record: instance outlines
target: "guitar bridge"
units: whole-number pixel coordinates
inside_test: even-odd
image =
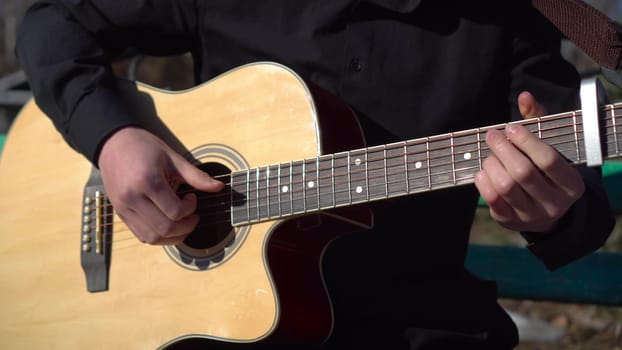
[[[90,292],[98,292],[108,290],[109,278],[109,271],[111,258],[112,236],[112,207],[105,194],[103,184],[98,170],[93,167],[90,176],[84,189],[83,196],[82,223],[80,235],[81,265],[86,277],[87,290]]]

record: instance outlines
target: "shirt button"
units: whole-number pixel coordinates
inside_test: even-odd
[[[357,58],[353,58],[352,60],[351,58],[349,65],[349,69],[354,72],[358,72],[362,71],[363,67],[363,63]]]

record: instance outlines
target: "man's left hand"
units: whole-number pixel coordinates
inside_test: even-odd
[[[585,190],[583,179],[577,170],[570,164],[552,147],[542,141],[525,127],[514,124],[507,127],[504,133],[497,130],[489,130],[486,135],[486,141],[492,153],[483,163],[481,171],[475,175],[475,184],[482,197],[488,204],[492,218],[506,228],[517,231],[548,232],[553,230],[569,208],[580,198]],[[524,118],[532,118],[545,115],[546,111],[529,92],[522,92],[518,98],[519,109]]]

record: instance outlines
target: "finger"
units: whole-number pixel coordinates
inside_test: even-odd
[[[137,220],[135,212],[131,211],[123,210],[117,210],[117,214],[126,225],[136,238],[143,243],[145,243],[150,240],[154,240],[152,236],[151,230],[142,220]]]
[[[534,203],[530,196],[526,193],[520,184],[515,180],[495,155],[490,155],[484,162],[482,167],[488,179],[488,181],[498,195],[502,197],[505,202],[512,207],[517,214],[526,213],[530,212],[534,208]],[[518,215],[522,217],[524,215]]]
[[[532,150],[523,150],[510,140],[498,135],[491,135],[490,146],[496,157],[500,160],[511,179],[515,181],[529,198],[530,203],[516,202],[506,196],[506,200],[516,207],[519,216],[525,219],[529,216],[533,216],[538,209],[543,209],[548,217],[557,217],[560,211],[567,209],[567,201],[568,195],[565,190],[556,185],[540,167],[534,157],[546,157],[547,153],[552,156],[558,156],[557,152],[550,147],[544,144],[526,129],[513,124],[509,129],[517,128],[522,137],[534,145]],[[512,183],[504,184],[503,181],[510,181],[497,172],[490,176],[501,194],[506,193],[504,188]],[[564,167],[568,166],[565,162],[561,162]],[[580,177],[578,181],[582,184]]]
[[[194,193],[187,194],[182,198],[176,193],[168,179],[163,173],[150,178],[145,184],[143,190],[147,198],[169,219],[173,221],[178,221],[195,212],[196,208],[197,198]]]
[[[160,244],[161,240],[165,238],[174,238],[178,237],[182,239],[192,232],[198,223],[199,219],[198,215],[190,215],[178,220],[172,220],[165,215],[148,197],[145,196],[137,201],[135,210],[137,218],[142,218],[146,223],[149,232],[144,235],[147,243],[154,244]],[[143,218],[148,218],[147,221]]]
[[[140,242],[155,245],[168,245],[180,243],[185,239],[186,235],[171,237],[162,237],[156,234],[150,227],[145,224],[145,222],[139,219],[135,212],[130,211],[127,215],[117,213],[120,218],[124,221],[128,228]]]
[[[555,149],[541,141],[532,133],[522,126],[516,125],[509,125],[506,129],[506,134],[508,141],[529,158],[528,161],[534,165],[536,169],[529,169],[527,162],[521,162],[516,165],[522,168],[517,170],[517,176],[525,178],[532,178],[537,187],[526,189],[542,199],[556,194],[541,192],[545,186],[537,179],[542,178],[542,174],[564,193],[573,198],[579,198],[583,191],[583,181],[580,175],[573,166],[566,161]]]
[[[518,99],[518,107],[521,114],[525,119],[530,118],[539,117],[547,114],[546,108],[537,102],[535,98],[530,92],[524,91],[519,94]]]
[[[495,172],[490,175],[495,185],[500,193],[510,195],[509,190],[513,182],[518,183],[523,190],[531,197],[538,199],[554,197],[556,194],[551,192],[550,186],[539,170],[528,157],[528,155],[524,153],[518,148],[500,132],[496,130],[490,130],[486,136],[486,141],[500,165],[495,164],[494,158],[488,164],[497,166],[492,168]],[[520,127],[523,132],[524,136],[536,137],[524,128]]]
[[[179,155],[175,154],[172,158],[173,166],[180,177],[189,185],[199,190],[207,192],[217,192],[223,189],[224,183],[213,178],[208,174],[195,166]]]
[[[480,171],[475,176],[475,185],[481,196],[488,205],[491,217],[500,224],[507,225],[517,220],[516,215],[513,209],[495,189],[488,175],[485,171]]]

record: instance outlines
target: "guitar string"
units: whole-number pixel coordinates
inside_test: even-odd
[[[402,163],[388,168],[389,170],[397,167],[400,171],[391,173],[389,172],[361,179],[357,179],[361,181],[367,179],[372,180],[381,178],[384,179],[405,173],[401,170],[406,166]],[[479,169],[479,167],[463,167],[450,170],[433,173],[432,175],[436,176],[454,174],[472,169]],[[311,199],[314,204],[317,197],[323,195],[319,190],[309,190],[309,196],[298,198],[293,200],[302,201]],[[451,180],[432,184],[440,186],[449,185],[465,180],[470,179],[470,173],[469,176],[461,177],[456,177],[454,182],[453,176],[450,176]],[[260,196],[250,199],[249,203],[256,200],[261,203],[264,200],[270,198],[277,198],[277,202],[280,202],[281,193],[265,196]],[[453,164],[479,162],[477,158],[466,161],[452,162],[441,164],[441,166],[447,166]],[[407,175],[409,182],[428,178],[426,169],[420,169],[420,171],[426,172],[423,176],[413,178]],[[562,153],[567,151],[573,153],[578,150],[574,147],[564,149],[557,149]],[[407,179],[403,177],[387,184],[396,183],[403,184]],[[372,185],[376,187],[384,187],[386,182],[381,182],[383,183]],[[566,141],[557,144],[567,144],[569,143],[576,144],[573,139],[573,142]],[[213,207],[227,204],[221,202],[211,207]],[[253,211],[257,210],[257,206],[249,206]],[[419,189],[429,187],[429,184],[418,187]],[[378,170],[384,170],[384,167],[372,168]],[[262,188],[252,190],[256,192],[261,192]],[[483,153],[489,154],[489,149],[485,149]],[[397,193],[407,193],[403,189]],[[285,202],[291,202],[292,198],[288,198]],[[267,192],[268,187],[264,187],[263,191]],[[264,202],[262,207],[267,207],[267,204]],[[346,184],[346,182],[341,184],[337,183],[336,186]],[[308,193],[304,189],[300,193]],[[329,187],[332,187],[333,182],[330,182]],[[202,208],[209,208],[209,206],[202,206]],[[439,164],[435,164],[434,167],[439,167]],[[267,180],[265,177],[259,180]],[[450,155],[443,158],[453,157]],[[578,139],[578,141],[583,141],[583,139]],[[580,154],[582,149],[578,149]]]
[[[351,157],[353,152],[363,152],[362,155],[382,151],[386,151],[401,150],[405,147],[410,147],[426,145],[426,150],[414,152],[407,152],[384,158],[371,159],[371,162],[375,161],[388,160],[405,157],[410,157],[413,164],[421,160],[433,162],[438,159],[446,158],[453,154],[444,154],[425,158],[428,153],[437,153],[441,151],[464,147],[467,145],[476,145],[474,149],[463,150],[457,154],[473,153],[479,151],[487,152],[489,150],[486,146],[482,147],[479,145],[485,142],[478,137],[479,141],[456,144],[451,147],[444,146],[437,148],[427,146],[430,142],[435,143],[449,141],[456,136],[451,134],[436,140],[417,140],[419,143],[401,143],[393,144],[389,147],[383,148],[377,146],[364,149],[335,154],[337,155],[343,154],[343,158],[336,158],[345,160]],[[312,164],[323,165],[322,161],[335,159],[324,156],[324,160],[321,160],[322,156],[316,158],[312,158],[302,161],[292,169],[301,171],[291,173],[291,177],[298,177],[303,174],[302,169],[297,169],[304,164],[314,165]],[[336,176],[357,176],[366,171],[358,167],[359,170],[343,173],[336,174]],[[317,169],[318,172],[334,169],[340,170],[348,166],[344,165],[338,167]],[[218,179],[227,179],[231,177],[231,174],[227,174],[214,177]],[[271,165],[259,168],[257,169],[267,169],[275,166],[280,167],[288,164],[281,164],[277,165]],[[547,138],[566,136],[574,134],[574,132],[564,134],[556,135]],[[177,192],[182,195],[188,193],[197,192],[194,190]],[[333,176],[322,176],[316,179],[317,180],[332,178]],[[480,136],[486,131],[477,131],[479,135],[473,134],[468,136]],[[301,182],[293,182],[289,184],[293,186],[303,184]],[[541,130],[541,132],[545,132],[556,129],[554,128]],[[435,164],[435,166],[442,166],[447,164]],[[267,180],[267,177],[259,180]],[[248,169],[249,173],[253,169]],[[377,169],[367,169],[372,171]],[[259,188],[256,190],[261,190],[264,188]],[[227,186],[231,183],[225,183]],[[464,135],[458,137],[466,137]],[[578,122],[577,125],[582,125]],[[228,194],[223,195],[228,197]]]
[[[389,151],[393,149],[399,149],[411,147],[417,144],[417,141],[422,144],[429,144],[430,140],[433,142],[437,142],[454,139],[458,134],[458,137],[462,137],[469,136],[469,131],[461,133],[463,135],[459,135],[460,133],[452,133],[447,135],[443,135],[440,137],[436,137],[436,139],[431,140],[433,137],[417,140],[410,142],[403,142],[395,144],[391,147],[377,148],[377,151]],[[526,127],[536,125],[540,126],[544,123],[550,123],[562,119],[566,119],[569,117],[576,118],[581,117],[581,112],[575,112],[570,112],[546,118],[545,120],[541,119],[534,119],[524,120],[522,124]],[[622,109],[622,105],[612,105],[608,108],[612,113],[611,119],[615,122],[611,125],[607,125],[608,128],[613,128],[615,132],[618,123],[614,121],[617,116],[616,116],[614,112],[615,110]],[[479,139],[481,134],[491,129],[502,129],[509,124],[500,124],[502,125],[485,128],[473,129],[470,133],[476,132]],[[373,147],[363,151],[368,153],[371,152],[376,152],[376,149]],[[426,153],[429,153],[437,151],[437,149],[430,149],[428,145],[427,148]],[[473,144],[471,143],[452,145],[453,148],[459,147],[468,144]],[[535,130],[540,134],[547,131],[546,129]],[[478,151],[481,152],[486,152],[490,150],[485,147]],[[230,175],[222,175],[216,178],[226,178],[230,177]],[[576,126],[581,125],[581,123],[573,123],[573,127]],[[575,134],[581,130],[575,130],[574,133]],[[552,137],[560,137],[558,134]],[[402,157],[401,154],[394,157]],[[456,178],[456,181],[460,181],[461,179]],[[552,129],[559,128],[561,127],[557,126]],[[475,150],[470,150],[466,152],[472,152]],[[462,171],[465,169],[458,169],[458,171]],[[464,150],[463,152],[458,154],[465,154]],[[407,158],[409,154],[407,152],[406,156]],[[441,156],[440,158],[449,156]],[[450,156],[455,156],[455,153]],[[385,176],[391,176],[389,173],[388,175]],[[481,141],[477,142],[481,144]],[[349,157],[352,154],[348,154]],[[372,162],[377,160],[371,160]],[[292,174],[293,176],[298,174]],[[317,170],[321,171],[322,169]]]
[[[206,207],[209,208],[214,208],[219,206],[225,208],[229,208],[228,203],[224,202],[215,205]],[[438,186],[449,185],[454,184],[453,178],[452,181],[441,182],[436,185],[440,185]],[[461,178],[457,178],[456,181],[460,181],[472,178],[470,177],[465,177]],[[207,224],[208,226],[218,223],[213,221]],[[224,210],[219,212],[229,213],[231,211],[224,209]],[[403,183],[404,179],[400,180],[396,180],[394,183],[398,182]],[[197,210],[201,209],[202,210],[206,208],[205,206],[200,206]],[[198,228],[207,226],[205,225],[199,225]],[[119,224],[118,220],[117,222],[108,225]],[[218,215],[218,212],[212,215],[213,216]],[[223,221],[220,223],[227,223],[228,221]],[[385,186],[383,184],[376,186]],[[256,207],[252,207],[253,209],[257,209]],[[284,216],[281,213],[280,217]],[[475,168],[474,166],[470,168]],[[302,198],[298,200],[303,200]],[[469,168],[464,168],[467,169]],[[450,172],[445,172],[448,173]],[[290,213],[285,213],[288,214]]]
[[[254,175],[257,169],[260,173],[260,179],[254,178],[254,182],[266,182],[272,179],[279,180],[278,176],[274,177],[266,175],[268,170],[277,167],[277,169],[284,165],[283,170],[293,169],[295,172],[289,172],[281,177],[296,177],[296,180],[301,180],[300,176],[309,174],[312,180],[320,181],[323,179],[330,179],[334,177],[345,176],[356,176],[370,171],[381,170],[386,167],[367,169],[362,168],[363,163],[353,171],[342,173],[325,175],[321,173],[332,169],[342,170],[349,165],[343,165],[336,167],[321,168],[325,162],[335,159],[343,160],[352,159],[352,152],[363,152],[359,155],[366,156],[375,152],[389,152],[395,150],[401,150],[405,147],[411,147],[416,145],[414,144],[397,143],[385,148],[377,146],[359,150],[344,153],[342,158],[332,158],[329,156],[321,156],[317,158],[312,158],[295,163],[287,164],[287,163],[264,166],[258,168],[250,169],[246,171],[248,175]],[[381,162],[385,160],[400,159],[405,157],[409,157],[408,165],[415,164],[419,161],[430,161],[430,163],[435,163],[433,167],[440,167],[467,161],[471,161],[471,159],[457,161],[446,163],[436,163],[435,160],[462,155],[469,153],[471,155],[476,152],[488,152],[491,150],[487,146],[482,147],[478,145],[486,142],[480,139],[479,141],[456,144],[450,147],[444,146],[440,148],[429,148],[421,152],[404,152],[387,157],[382,156],[378,158],[371,159],[367,159],[367,164],[374,162]],[[426,157],[427,153],[434,154],[444,150],[452,150],[466,146],[478,144],[475,149],[461,149],[458,153],[454,152],[447,154],[441,154],[437,156]],[[577,130],[563,134],[559,134],[542,138],[544,140],[558,138],[565,136],[576,135],[583,130]],[[583,123],[577,123],[571,126],[557,127],[549,129],[541,129],[538,133],[543,133],[556,129],[565,128],[569,128],[573,126],[581,126]],[[449,141],[455,137],[450,135],[445,138],[430,141],[436,143],[444,141]],[[303,172],[302,167],[307,165],[320,167]],[[303,184],[303,181],[293,181],[286,184],[294,186]],[[273,187],[267,186],[263,187],[253,188],[253,191],[261,191]],[[584,140],[573,138],[571,142],[577,143]],[[195,192],[193,189],[188,191],[181,191],[180,194]],[[319,177],[314,177],[313,171],[321,174]],[[405,163],[400,163],[392,167],[401,167]],[[419,145],[424,145],[429,142],[422,141]],[[550,143],[549,145],[554,146],[561,143]],[[612,124],[609,128],[616,128]],[[231,174],[225,176],[230,178]],[[572,151],[575,149],[569,149],[568,151]],[[262,173],[262,169],[267,171]]]
[[[404,168],[417,162],[416,160],[412,160],[407,163],[401,163],[392,165],[388,167],[381,166],[362,169],[360,171],[340,172],[334,175],[322,176],[310,179],[318,182],[321,184],[323,179],[333,179],[346,176],[350,178],[366,174],[365,178],[371,180],[405,174]],[[439,176],[467,171],[477,167],[456,168],[451,170],[436,172],[428,174],[427,167],[418,169],[410,169],[406,175],[409,182],[416,182],[428,178],[428,175]],[[476,162],[479,164],[480,159],[484,158],[490,154],[490,149],[486,147],[480,147],[480,150],[464,150],[456,154],[461,155],[468,153],[473,153],[479,151],[480,155],[467,160],[450,161],[443,163],[432,163],[430,168],[439,169],[453,165],[457,165]],[[228,192],[221,194],[207,194],[206,197],[199,196],[199,200],[209,197],[214,200],[220,199],[225,200],[231,196]],[[372,159],[367,159],[367,164],[378,162],[384,162],[385,159],[403,159],[405,155],[397,155],[390,157],[384,157]],[[431,163],[435,160],[451,158],[455,159],[456,153],[434,157],[430,157]],[[567,144],[572,143],[573,145],[584,140],[582,139],[554,143],[550,143],[551,146]],[[350,181],[342,182],[328,181],[330,186],[338,187],[352,182]],[[268,192],[268,189],[277,188],[268,186],[264,187],[260,187],[251,189],[255,192]],[[259,201],[269,198],[280,197],[282,193],[277,193],[269,196],[252,198]],[[311,198],[317,198],[317,190],[308,190],[302,189],[301,193],[309,192]],[[568,152],[574,153],[577,149],[574,147],[564,149],[558,149],[561,153]],[[302,186],[302,181],[293,181],[287,184],[293,188],[297,185]],[[412,177],[408,175],[415,171],[425,173],[420,176]],[[379,176],[367,176],[377,170],[383,171]],[[299,180],[303,172],[291,174]],[[267,177],[259,178],[258,182],[264,183],[268,181]],[[568,134],[557,135],[553,137],[556,137],[572,135],[574,133],[566,133]],[[181,191],[180,194],[194,192],[196,191]],[[330,170],[326,168],[317,170],[320,174],[323,170]],[[424,153],[410,153],[409,155],[419,155]],[[344,169],[345,165],[334,169]],[[380,184],[374,186],[384,186],[384,182]],[[469,145],[474,143],[465,143],[464,145]],[[456,181],[465,180],[456,178]],[[231,175],[223,175],[227,178]],[[581,148],[578,153],[582,153]],[[406,181],[406,179],[396,181]],[[390,172],[395,169],[398,171]],[[386,174],[383,172],[387,169]]]
[[[544,123],[549,123],[554,122],[571,117],[581,117],[581,112],[569,112],[555,116],[544,117],[544,120],[530,119],[522,121],[522,125],[528,126],[541,125]],[[388,151],[404,147],[413,147],[413,146],[426,144],[430,142],[429,137],[428,139],[412,140],[410,145],[406,142],[397,143],[385,148]],[[470,131],[464,132],[457,137],[463,137],[475,135],[480,135],[493,128],[500,129],[504,128],[507,124],[499,124],[501,125],[486,128],[474,129]],[[433,140],[431,142],[440,142],[450,140],[460,133],[454,133],[452,134],[448,134]],[[356,150],[348,153],[357,152],[371,152],[380,151],[384,149],[376,147],[366,149]],[[545,129],[535,130],[539,133],[547,132],[556,128],[568,128],[569,126],[556,126],[551,129]],[[301,161],[300,165],[307,164],[307,161],[314,161],[319,162],[322,157],[318,157],[317,159],[313,158],[308,160]],[[618,109],[622,109],[622,105],[613,105],[608,107],[612,112]],[[230,175],[224,175],[215,177],[222,179],[230,177]],[[432,149],[429,149],[430,154],[441,149]],[[577,126],[582,125],[582,123],[573,123],[571,126]],[[185,192],[180,192],[180,194],[195,192],[192,190]],[[454,146],[454,148],[464,146],[459,144]],[[468,150],[465,152],[460,153],[474,152],[474,150]],[[564,135],[555,135],[551,137],[566,136]],[[615,130],[616,124],[607,127],[613,127]],[[296,176],[299,173],[293,173],[292,176]],[[407,153],[406,156],[412,155],[412,153]],[[280,167],[282,164],[278,165],[270,165]],[[583,130],[575,130],[575,133]],[[403,155],[397,155],[394,157],[400,157]],[[325,169],[319,169],[318,171],[327,170]],[[355,172],[350,175],[356,175],[356,172]],[[293,183],[294,186],[300,183]],[[474,130],[478,133],[473,134]],[[344,155],[348,156],[347,151]],[[430,161],[435,160],[432,157]],[[615,118],[614,114],[611,118]],[[442,149],[448,149],[446,147]],[[320,181],[323,178],[319,178]]]
[[[359,172],[343,173],[328,177],[321,177],[314,180],[331,179],[342,176],[346,176],[350,177],[362,174],[368,174],[378,170],[384,170],[385,167],[369,168],[364,169]],[[404,174],[403,168],[408,164],[400,163],[387,168],[389,171],[395,168],[400,170],[392,173],[387,172],[385,176],[384,172],[378,176],[366,176],[370,180],[381,178],[390,177]],[[478,162],[480,158],[489,155],[490,149],[485,147],[481,149],[481,153],[487,153],[481,157],[470,159],[437,164],[432,165],[436,168],[440,168],[454,164]],[[438,176],[462,172],[475,167],[468,167],[466,168],[458,168],[446,171],[431,173],[431,175]],[[408,181],[416,181],[428,178],[427,168],[413,170],[409,170],[409,172],[413,171],[426,172],[421,176],[415,178],[408,176]],[[208,196],[212,199],[225,198],[229,198],[230,194],[226,193],[221,195],[213,194]],[[267,191],[269,187],[262,187],[258,188],[252,188],[256,192]],[[310,198],[317,198],[317,190],[310,190]],[[385,160],[382,158],[368,160],[367,163],[371,163]],[[562,153],[566,151],[574,152],[576,148],[569,148],[565,150],[557,149]],[[437,159],[447,158],[455,156],[455,154],[438,157]],[[334,183],[334,186],[341,186],[349,182]],[[291,182],[292,187],[297,184],[301,185],[303,182]],[[258,197],[252,199],[260,200],[268,198],[268,196],[264,197]],[[577,143],[568,141],[557,143],[558,144]],[[297,176],[302,175],[302,173],[296,173],[291,176]],[[467,178],[456,178],[457,182]],[[384,182],[382,183],[373,186],[384,186]],[[262,181],[267,181],[267,177],[259,180]],[[406,181],[406,179],[401,179],[396,182]],[[279,195],[275,194],[269,197],[277,197]],[[392,158],[403,158],[399,155]],[[453,176],[452,181],[446,182],[450,185],[453,181]],[[334,181],[330,181],[331,188]],[[204,198],[199,195],[199,200]],[[462,152],[458,154],[469,153],[467,152]],[[302,193],[308,192],[303,189]],[[577,141],[583,141],[581,138]],[[217,205],[223,204],[219,202]],[[408,163],[413,165],[413,162]],[[441,181],[440,185],[444,184]],[[471,153],[473,150],[469,150]]]
[[[472,135],[477,135],[478,141],[478,147],[477,151],[489,150],[485,147],[480,150],[479,143],[481,143],[480,139],[480,135],[490,129],[502,129],[508,125],[507,123],[485,128],[472,129],[471,131],[452,133],[444,135],[411,141],[410,145],[406,142],[401,142],[388,147],[371,147],[366,149],[358,150],[358,152],[362,152],[366,155],[371,152],[384,151],[384,152],[405,147],[411,147],[420,144],[424,144],[429,145],[431,138],[431,142],[438,142],[455,139],[457,134],[459,138]],[[526,126],[531,126],[536,125],[540,127],[543,123],[548,123],[564,119],[581,117],[581,111],[574,111],[552,116],[546,116],[539,119],[530,119],[524,120],[519,124]],[[615,121],[616,116],[613,112],[618,109],[622,109],[622,104],[618,105],[611,105],[604,108],[606,112],[608,108],[612,113],[611,119]],[[460,144],[456,145],[452,143],[451,148],[453,152],[449,155],[443,155],[436,158],[440,158],[454,156],[453,149],[469,144],[473,144],[472,142],[470,143]],[[555,129],[571,127],[569,126],[556,126],[551,129],[544,129],[540,128],[535,132],[542,133]],[[441,149],[434,149],[426,146],[426,153],[431,153]],[[230,178],[231,174],[227,175],[215,176],[220,179]],[[321,157],[309,159],[312,161],[315,160],[319,166]],[[467,150],[457,154],[462,154],[475,152],[475,150]],[[345,155],[349,158],[353,152],[357,152],[357,150],[350,152],[345,152]],[[564,136],[570,135],[568,134],[564,134],[560,135],[554,135],[548,138]],[[401,157],[404,155],[400,154],[392,157],[382,159],[387,159]],[[614,133],[617,123],[612,124],[606,127],[613,127]],[[583,123],[574,123],[570,125],[574,127],[581,125]],[[180,194],[195,192],[193,189],[187,192],[180,192]],[[267,166],[266,169],[272,166],[276,166],[280,167],[283,164]],[[406,152],[405,156],[407,157],[413,153]],[[306,164],[306,160],[301,161],[300,165]],[[356,172],[352,172],[348,175],[356,175]],[[576,134],[579,130],[575,130],[572,134]],[[318,169],[317,171],[328,170],[326,169]],[[297,172],[296,174],[292,174],[292,176],[298,175]],[[443,149],[448,149],[445,146]],[[547,138],[541,138],[544,140]],[[256,168],[260,170],[262,168]],[[256,190],[262,190],[260,188]],[[434,158],[429,159],[433,160]]]
[[[427,178],[427,169],[417,169],[416,171],[426,173],[421,176],[410,177],[403,171],[404,165],[401,164],[387,168],[386,177],[390,178],[399,175],[407,175],[409,182],[415,182]],[[227,193],[223,194],[208,194],[204,196],[198,196],[198,201],[208,198],[212,200],[220,200],[222,201],[211,205],[199,205],[196,211],[204,210],[226,205],[229,206],[228,201],[230,194]],[[479,167],[464,167],[449,171],[434,172],[433,176],[440,176],[465,171]],[[276,194],[263,197],[262,195],[254,199],[261,201],[268,198],[278,197],[280,202],[281,193]],[[352,181],[340,182],[330,181],[330,187],[339,187]],[[348,173],[342,173],[332,177],[323,177],[326,179],[331,179],[348,176]],[[319,194],[315,191],[310,191],[316,193],[310,193],[305,199],[315,199]],[[381,178],[385,178],[384,174],[377,176],[366,176],[370,181]],[[384,170],[385,168],[381,167],[371,168],[367,168],[368,173],[372,173],[376,170]],[[389,181],[388,185],[396,183],[404,183],[406,179],[401,180]],[[454,163],[438,163],[433,166],[440,167],[450,165]],[[258,193],[263,190],[267,191],[268,187],[256,189]],[[295,181],[290,184],[293,188],[297,184],[303,184]],[[371,185],[370,188],[384,186],[384,184]],[[477,157],[467,162],[479,162]],[[368,164],[380,160],[368,160]],[[395,168],[399,168],[398,171],[390,172]],[[337,191],[336,194],[343,193],[345,191]],[[459,161],[458,163],[465,163],[468,161]],[[359,174],[368,174],[361,172],[356,172]],[[322,177],[316,180],[321,182]],[[457,178],[456,180],[459,181],[464,179]],[[489,153],[485,149],[483,153]],[[111,206],[111,204],[107,204],[105,207]],[[307,192],[303,189],[301,193]],[[295,198],[296,201],[302,198]],[[252,206],[250,208],[255,209],[257,208]],[[394,157],[398,159],[403,157]],[[450,157],[446,155],[444,158]],[[409,172],[415,171],[411,169]],[[429,187],[427,185],[421,187]],[[356,173],[352,175],[358,175]],[[190,193],[191,191],[185,192]],[[441,157],[436,158],[441,159]]]
[[[426,189],[437,189],[460,183],[473,178],[475,173],[480,170],[479,165],[463,167],[444,171],[431,173],[432,177],[438,178],[445,177],[450,180],[439,181],[430,183],[426,169],[419,170],[424,175],[413,177],[405,175],[404,171],[378,175],[356,180],[360,182],[382,179],[382,183],[377,183],[367,186],[367,192],[358,195],[359,200],[344,200],[339,203],[331,201],[323,205],[319,203],[323,196],[330,196],[330,200],[334,192],[337,197],[344,196],[351,192],[347,189],[343,189],[343,185],[354,182],[350,181],[335,184],[335,187],[342,187],[340,190],[328,193],[321,193],[320,189],[308,191],[303,189],[296,192],[300,196],[293,196],[285,195],[286,199],[282,200],[283,194],[279,193],[272,195],[263,195],[262,190],[254,193],[262,193],[256,197],[252,197],[248,202],[253,204],[246,207],[255,214],[260,210],[267,211],[270,215],[271,209],[269,205],[276,206],[283,203],[288,210],[274,210],[280,213],[275,217],[308,211],[315,211],[316,209],[331,208],[356,202],[366,202],[372,200],[419,192]],[[222,207],[230,209],[230,204],[226,201],[197,207],[197,212]],[[469,171],[473,172],[462,176],[457,174]],[[386,181],[386,178],[394,178],[400,174],[399,178]],[[395,188],[387,194],[387,187]],[[332,182],[325,189],[332,189]],[[422,182],[424,183],[413,186],[413,183]],[[302,207],[298,207],[293,203],[300,203]],[[259,206],[254,206],[255,202],[259,202]],[[225,210],[224,213],[230,213],[230,210]],[[408,189],[405,182],[409,183]],[[477,158],[472,162],[478,162]],[[399,168],[404,168],[400,164]],[[400,187],[395,189],[396,185]]]
[[[620,126],[621,125],[616,122],[612,123],[614,124],[607,125],[607,128],[613,128],[614,132],[615,133],[611,134],[607,132],[607,137],[614,135],[614,140],[616,140],[617,140],[617,135],[620,133],[616,131],[616,128]],[[458,181],[459,181],[471,178],[470,177],[460,178],[455,178],[455,181],[452,176],[452,181],[447,182],[447,184],[452,184]],[[408,143],[404,142],[396,146],[395,148],[400,147],[398,148],[403,148],[404,146],[408,147]],[[115,242],[118,242],[128,240],[133,238],[131,237],[123,239],[116,239]],[[123,231],[130,232],[130,231],[126,226],[125,230],[115,230],[117,234],[118,233]],[[461,168],[451,172],[459,171],[468,170],[468,168]],[[223,178],[227,178],[231,175],[222,175],[219,177]],[[453,138],[455,134],[452,134],[448,136],[449,139]],[[227,202],[223,203],[219,203],[218,206],[228,204]],[[616,107],[611,110],[613,113],[614,109],[618,109],[622,108],[622,107]],[[616,149],[617,149],[619,145],[615,144],[615,141],[614,141],[614,145]],[[481,129],[477,129],[478,133],[482,133]],[[575,134],[580,130],[575,130],[575,132],[569,134]],[[580,140],[572,140],[576,142],[573,143],[577,143],[577,141],[583,141],[582,139]],[[555,135],[557,136],[550,137],[548,138],[559,137],[560,137],[560,135]],[[617,116],[613,115],[613,119],[614,121]],[[488,150],[489,152],[489,149],[485,148],[481,150]],[[402,157],[402,155],[397,155],[399,156],[394,156],[397,157]],[[579,125],[582,123],[577,123],[574,125]],[[381,184],[377,186],[384,186],[384,184]],[[453,145],[453,149],[454,148],[458,145]],[[118,221],[114,223],[116,223],[118,226],[119,222]],[[539,133],[542,133],[543,130],[540,130]],[[385,151],[389,149],[385,147]],[[570,150],[574,151],[574,147]],[[463,154],[466,152],[461,152],[463,153],[459,153],[459,154]],[[386,178],[386,175],[381,176]],[[402,179],[397,181],[402,182]],[[549,123],[550,120],[545,121]],[[544,141],[547,138],[543,138]],[[479,144],[482,141],[478,141]],[[379,152],[382,149],[378,149]],[[373,153],[376,150],[372,150]],[[454,157],[454,154],[450,155]],[[225,212],[229,212],[226,209]],[[435,141],[440,141],[438,140],[432,140]],[[367,161],[369,162],[369,158]],[[201,225],[199,226],[203,226],[205,225]],[[124,223],[123,226],[125,226]]]
[[[106,226],[111,226],[114,228],[113,241],[115,244],[113,247],[113,251],[117,251],[122,249],[126,249],[142,245],[142,244],[132,233],[123,221],[116,221],[113,223],[103,225]],[[210,217],[216,217],[220,218],[222,213],[230,213],[230,207],[227,202],[223,202],[216,205],[206,206],[199,206],[196,211],[203,211],[207,209],[216,209],[217,207],[221,207],[221,211],[210,211],[208,215],[203,215],[202,218],[204,224],[200,224],[193,230],[195,231],[204,229],[208,227],[222,223],[230,224],[229,220],[211,220]],[[471,175],[463,178],[457,178],[456,181],[471,179]],[[130,241],[132,241],[130,245],[119,246],[120,243]],[[125,233],[130,234],[124,237],[123,236],[119,237],[120,233]],[[287,216],[282,213],[276,218]],[[453,184],[453,181],[447,181],[446,184]],[[251,211],[257,208],[251,207]],[[480,167],[471,167],[475,169]],[[395,181],[399,182],[403,183],[403,181]],[[438,186],[442,186],[441,182]]]

